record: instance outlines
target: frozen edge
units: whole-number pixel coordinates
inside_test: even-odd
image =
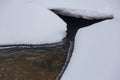
[[[0,45],[0,50],[3,49],[1,50],[5,49],[9,49],[22,48],[49,48],[58,47],[64,44],[65,42],[66,41],[62,41],[60,42],[53,43],[47,44],[20,44],[6,45]]]

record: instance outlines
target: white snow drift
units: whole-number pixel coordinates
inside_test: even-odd
[[[0,14],[0,45],[20,44],[39,44],[52,43],[61,41],[65,36],[66,35],[65,30],[66,32],[66,25],[58,16],[51,12],[44,6],[36,3],[36,1],[17,0],[13,0],[9,1],[9,0],[4,1],[2,0],[1,2],[0,9],[1,13]],[[77,10],[71,9],[57,9],[58,11],[61,10],[61,14],[63,14],[69,16],[73,16],[78,18],[80,17],[88,19],[95,19],[106,18],[111,18],[112,16],[112,14],[105,14],[92,11]]]
[[[90,10],[92,10],[104,12],[112,12],[114,15],[114,19],[104,21],[87,27],[79,30],[75,39],[75,46],[72,57],[70,63],[67,68],[61,80],[120,80],[120,13],[120,0],[81,0],[79,1],[78,2],[79,6],[81,9],[81,7],[85,9],[86,8]]]
[[[66,35],[65,30],[66,32],[66,24],[56,15],[50,11],[46,8],[40,5],[33,2],[26,2],[26,0],[0,0],[0,45],[17,44],[39,44],[52,43],[61,41],[65,36]]]

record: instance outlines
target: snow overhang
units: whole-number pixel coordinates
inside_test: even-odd
[[[112,19],[113,17],[114,16],[110,13],[111,14],[106,13],[102,13],[93,11],[84,10],[74,9],[60,8],[51,8],[50,10],[58,15],[69,16],[70,17],[81,18],[90,20],[95,19]]]
[[[87,27],[94,24],[105,20],[112,19],[113,17],[113,15],[111,14],[105,13],[101,13],[93,11],[88,11],[76,9],[62,8],[50,8],[52,9],[48,9],[50,10],[57,15],[66,23],[67,23],[67,38],[70,40],[74,40],[75,34],[76,34],[78,29],[85,27]]]

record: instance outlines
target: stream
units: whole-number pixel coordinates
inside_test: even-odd
[[[111,19],[112,18],[108,18],[94,19],[90,20],[82,18],[77,18],[72,16],[68,16],[63,14],[61,14],[61,12],[56,9],[51,9],[51,11],[58,15],[63,21],[67,23],[67,32],[66,30],[67,35],[66,36],[61,42],[49,44],[44,44],[32,45],[28,44],[8,45],[0,45],[0,80],[60,80],[70,61],[74,47],[75,36],[77,32],[80,28],[86,27],[93,24],[103,21],[107,19]]]

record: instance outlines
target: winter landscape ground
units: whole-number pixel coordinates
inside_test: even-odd
[[[73,9],[72,14],[83,15],[83,18],[94,16],[98,17],[104,16],[102,15],[97,13],[109,14],[113,16],[113,19],[107,20],[82,28],[78,30],[75,39],[75,44],[72,57],[71,58],[70,62],[61,79],[62,80],[120,80],[120,27],[120,0],[88,0],[65,0],[67,1],[61,0],[52,1],[46,0],[0,0],[0,46],[1,50],[3,49],[2,45],[13,45],[28,44],[32,45],[41,44],[48,44],[59,42],[61,42],[66,35],[67,25],[65,22],[52,12],[48,9],[55,8],[66,8]],[[0,58],[0,66],[5,68],[6,66],[10,66],[9,64],[5,65],[3,64],[7,61],[5,59],[1,60],[3,58]],[[4,69],[0,69],[4,71],[9,71],[9,68]],[[80,12],[74,11],[74,9],[82,10]],[[1,80],[6,80],[5,78],[1,77],[1,75],[0,74],[0,78],[4,78]],[[26,58],[26,56],[20,59],[26,59]],[[27,59],[31,59],[34,60],[33,58],[27,58]],[[2,55],[5,52],[1,52]],[[7,72],[4,74],[6,76]],[[61,58],[58,59],[61,60]]]

